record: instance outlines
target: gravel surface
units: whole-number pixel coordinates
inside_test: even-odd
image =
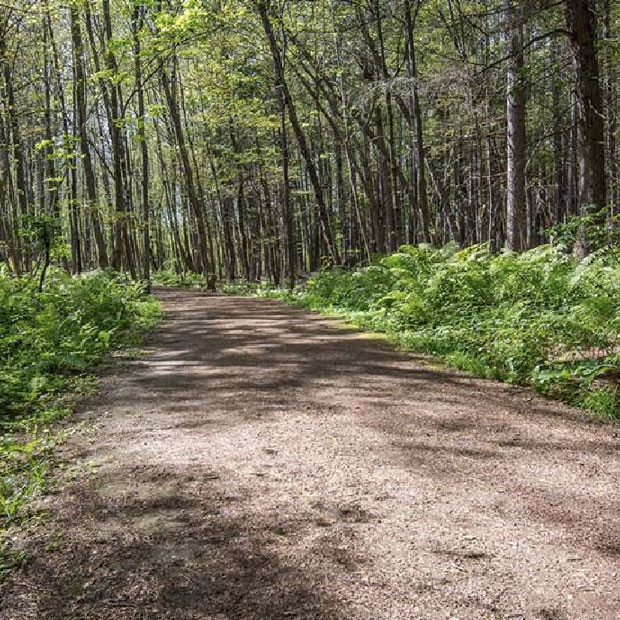
[[[391,348],[385,342],[273,301],[212,296],[186,291],[159,291],[168,312],[145,357],[117,367],[104,378],[102,393],[83,407],[86,429],[70,436],[61,456],[68,465],[56,493],[40,501],[50,518],[23,538],[30,561],[0,588],[0,616],[3,620],[128,619],[335,619],[620,619],[620,433],[617,427],[588,421],[584,414],[517,389],[446,370]]]

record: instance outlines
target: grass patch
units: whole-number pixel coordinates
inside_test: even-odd
[[[620,409],[620,397],[617,386],[613,388],[609,387],[596,388],[587,391],[583,398],[583,406],[596,414],[600,417],[618,421],[620,417],[619,413]]]

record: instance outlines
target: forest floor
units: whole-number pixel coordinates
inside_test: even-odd
[[[620,434],[618,427],[590,421],[583,413],[510,386],[474,379],[396,350],[384,342],[275,301],[205,295],[188,291],[159,291],[168,313],[143,358],[117,365],[103,378],[101,394],[84,404],[78,418],[85,429],[71,435],[61,451],[65,467],[54,494],[38,501],[48,518],[22,535],[28,562],[0,587],[1,620],[130,619],[311,619],[350,620],[533,618],[544,619],[620,619]]]

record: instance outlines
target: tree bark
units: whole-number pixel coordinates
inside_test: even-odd
[[[142,277],[149,291],[151,286],[150,261],[151,250],[150,245],[150,208],[149,185],[149,154],[146,133],[146,117],[142,70],[140,30],[142,24],[144,7],[136,5],[132,15],[132,29],[134,64],[134,73],[136,84],[138,104],[138,138],[140,143],[141,161],[141,189],[142,214],[143,220],[141,224],[143,229]]]
[[[87,123],[86,80],[84,65],[84,53],[82,36],[78,10],[76,6],[72,5],[70,10],[71,16],[71,30],[73,50],[74,66],[77,121],[80,145],[88,205],[88,209],[91,215],[94,235],[97,247],[99,267],[106,269],[109,265],[104,233],[98,211],[98,206],[95,171],[92,160],[88,138]]]
[[[577,114],[577,137],[579,172],[578,195],[578,207],[581,214],[596,213],[605,206],[606,200],[605,135],[601,88],[599,80],[599,69],[597,49],[597,38],[596,5],[595,0],[566,0],[566,16],[573,58]],[[584,229],[575,245],[575,254],[579,257],[585,256],[589,250]]]
[[[508,34],[509,52],[507,79],[507,191],[506,214],[506,247],[512,251],[521,251],[525,246],[526,195],[525,190],[525,159],[526,137],[525,97],[523,85],[524,56],[523,49],[523,30],[522,7],[512,0],[508,0],[506,5],[509,22],[509,30]]]

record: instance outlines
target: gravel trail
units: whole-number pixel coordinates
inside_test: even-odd
[[[144,357],[117,367],[103,379],[101,395],[87,403],[79,415],[87,428],[71,436],[62,451],[68,467],[56,493],[40,502],[51,517],[26,538],[29,562],[0,588],[0,617],[4,620],[110,619],[229,620],[325,619],[330,620],[471,619],[620,620],[620,434],[617,427],[589,422],[584,414],[518,389],[443,369],[337,324],[274,301],[159,290],[167,315]]]

